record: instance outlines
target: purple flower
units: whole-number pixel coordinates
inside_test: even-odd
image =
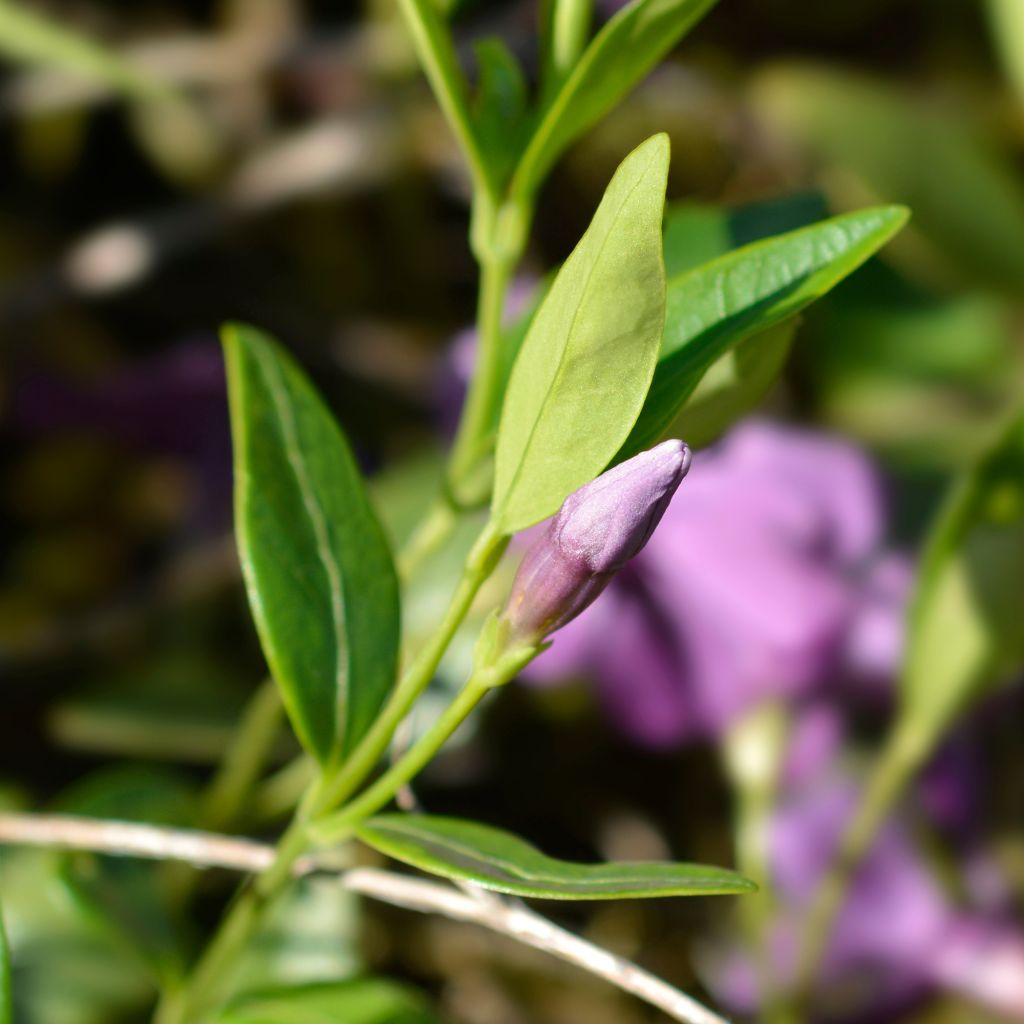
[[[898,661],[907,573],[901,562],[882,554],[883,508],[880,484],[869,462],[857,449],[839,439],[763,422],[751,422],[734,429],[720,445],[697,456],[684,501],[672,505],[648,547],[615,580],[604,599],[565,629],[526,674],[534,681],[551,681],[577,674],[592,675],[612,719],[641,743],[665,747],[697,735],[717,734],[766,698],[800,696],[851,669],[886,675]]]
[[[617,572],[644,547],[662,518],[690,465],[690,451],[683,442],[671,439],[616,466],[569,495],[524,556],[500,619],[507,631],[508,642],[513,646],[537,644],[581,613],[599,596]]]
[[[939,882],[914,844],[911,831],[896,814],[883,827],[857,873],[828,939],[817,998],[818,1008],[829,1018],[880,1021],[884,1012],[937,988],[952,990],[1015,1019],[1024,1019],[1024,934],[1001,920],[991,905],[960,908]],[[771,883],[781,911],[770,932],[771,974],[782,983],[793,980],[798,932],[816,888],[834,858],[838,843],[860,797],[860,787],[838,760],[843,735],[835,712],[818,705],[795,723],[785,776],[787,791],[774,818],[769,837]],[[720,1000],[738,1012],[753,1012],[762,1000],[757,972],[747,950],[727,945],[704,955],[704,978]],[[940,758],[932,771],[954,766]],[[952,777],[948,786],[963,788],[963,779]]]

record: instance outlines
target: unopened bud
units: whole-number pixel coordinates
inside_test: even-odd
[[[690,451],[682,441],[670,440],[627,460],[571,494],[523,558],[500,621],[505,630],[504,641],[509,648],[539,644],[546,637],[578,615],[595,600],[617,571],[644,547],[663,515],[690,465]]]

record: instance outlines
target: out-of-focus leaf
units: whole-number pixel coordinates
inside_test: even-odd
[[[1018,0],[987,0],[994,42],[1001,55],[1006,72],[1017,91],[1020,100],[1024,103],[1024,5]]]
[[[103,82],[120,93],[147,100],[169,100],[176,95],[164,84],[112,51],[22,3],[2,2],[0,6],[0,50],[7,58],[19,62],[60,68]]]
[[[387,814],[372,818],[359,827],[358,838],[386,855],[430,873],[472,882],[493,890],[521,896],[566,900],[591,900],[677,896],[737,894],[755,891],[757,886],[731,871],[709,866],[668,862],[634,862],[582,864],[553,859],[513,834],[471,821],[414,814]]]
[[[278,345],[252,327],[232,325],[224,331],[236,469],[236,533],[250,604],[268,662],[301,743],[322,764],[337,764],[368,729],[394,681],[399,643],[398,583],[385,537],[371,506],[356,463],[340,428],[305,375]]]
[[[760,404],[780,374],[789,354],[799,321],[797,316],[761,333],[745,338],[711,366],[668,431],[673,435],[684,438],[693,449],[710,445],[733,424]]]
[[[405,22],[411,33],[418,56],[438,102],[463,150],[477,183],[493,191],[495,187],[495,179],[488,158],[482,151],[474,127],[470,107],[467,87],[449,30],[435,0],[399,0]]]
[[[1024,420],[1024,413],[1020,413],[976,466],[959,481],[939,517],[927,545],[911,610],[907,653],[901,685],[905,719],[930,735],[938,735],[973,696],[1024,667]]]
[[[518,157],[522,145],[528,109],[527,88],[519,63],[501,39],[484,39],[476,45],[476,53],[479,70],[479,82],[473,114],[474,131],[484,155],[497,181],[504,181]]]
[[[709,366],[740,339],[763,331],[793,316],[855,270],[906,223],[907,211],[899,207],[878,207],[840,216],[812,226],[745,246],[668,282],[665,330],[654,378],[642,412],[617,458],[626,458],[656,442],[681,409]]]
[[[109,857],[88,853],[65,854],[63,876],[81,909],[92,914],[99,925],[120,932],[119,942],[123,950],[146,964],[158,979],[173,982],[183,977],[186,967],[187,931],[160,879],[161,865],[125,858]],[[97,772],[64,794],[57,805],[63,811],[89,817],[146,822],[161,825],[187,826],[193,821],[194,801],[192,790],[177,774],[151,768],[118,767]]]
[[[429,1012],[423,999],[408,989],[384,980],[365,978],[341,983],[279,989],[251,997],[224,1011],[217,1019],[216,1024],[436,1024],[436,1018]]]
[[[274,905],[247,946],[232,983],[232,1001],[275,987],[303,986],[349,979],[363,968],[360,952],[358,898],[330,877],[313,876],[296,881]]]
[[[564,264],[532,322],[512,370],[497,439],[494,514],[499,528],[511,534],[552,514],[568,494],[601,473],[635,422],[650,384],[664,321],[664,277],[661,230],[669,156],[668,138],[660,134],[646,141],[623,161],[609,185],[587,232]]]
[[[0,1024],[13,1024],[12,978],[10,952],[3,918],[2,903],[0,903]]]
[[[785,66],[756,77],[751,85],[753,100],[766,118],[825,157],[834,171],[826,178],[842,205],[869,200],[904,203],[914,211],[914,233],[932,244],[914,253],[919,265],[946,278],[958,270],[986,284],[1001,283],[1019,295],[1024,284],[1024,189],[1011,164],[982,142],[971,123],[939,112],[873,80],[818,67]]]
[[[616,105],[714,4],[716,0],[634,0],[613,17],[594,38],[544,111],[516,169],[511,186],[512,195],[527,198],[536,190],[553,164],[568,146]]]

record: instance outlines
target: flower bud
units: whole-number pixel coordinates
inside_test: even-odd
[[[622,463],[571,494],[524,556],[501,618],[508,647],[537,645],[547,636],[577,616],[594,601],[615,574],[644,547],[664,513],[690,465],[690,451],[681,440],[669,440]]]

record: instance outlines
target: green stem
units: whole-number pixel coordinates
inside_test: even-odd
[[[448,485],[455,499],[466,504],[476,504],[483,497],[473,486],[472,476],[486,454],[496,410],[502,395],[503,352],[501,331],[506,289],[511,278],[514,262],[506,258],[480,254],[480,286],[477,319],[477,350],[475,367],[470,383],[449,462]],[[480,486],[480,493],[488,489]]]
[[[905,724],[898,724],[878,762],[854,817],[845,832],[829,871],[818,888],[807,916],[799,949],[795,990],[798,1004],[807,999],[827,948],[829,936],[836,918],[843,905],[853,877],[896,801],[927,756],[933,744],[928,733]]]
[[[338,843],[350,837],[358,824],[381,808],[432,759],[450,736],[494,685],[487,672],[474,672],[455,699],[422,737],[386,772],[353,802],[334,815],[317,823],[313,830],[317,843]]]
[[[442,622],[427,645],[419,654],[400,679],[389,701],[366,735],[350,756],[341,771],[312,789],[304,803],[309,816],[314,817],[339,805],[352,793],[373,769],[384,753],[396,729],[434,677],[438,666],[456,631],[465,617],[478,591],[491,572],[507,541],[496,535],[488,524],[470,553],[465,571]]]
[[[217,1007],[230,984],[237,959],[254,932],[266,907],[289,882],[294,864],[309,846],[308,826],[304,820],[297,818],[282,838],[273,864],[262,874],[253,880],[238,894],[214,938],[197,964],[186,988],[165,998],[157,1009],[153,1024],[196,1024]]]
[[[593,0],[557,0],[553,14],[552,27],[552,45],[551,56],[554,74],[559,81],[567,77],[576,64],[585,47],[589,33],[592,14]]]

